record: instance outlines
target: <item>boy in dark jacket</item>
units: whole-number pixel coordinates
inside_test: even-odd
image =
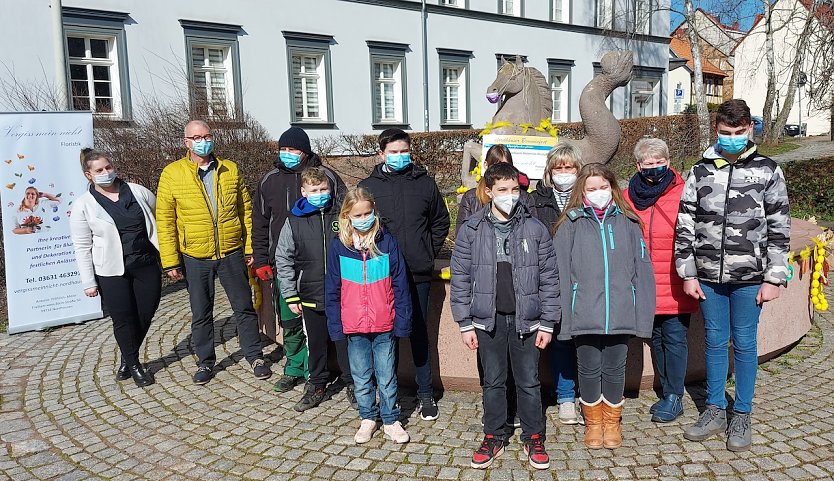
[[[280,287],[282,296],[294,314],[302,316],[307,342],[309,377],[306,389],[301,399],[293,408],[300,412],[318,406],[325,398],[329,372],[327,368],[329,339],[324,304],[324,282],[327,252],[331,241],[338,232],[338,217],[342,193],[322,167],[309,167],[301,172],[302,197],[297,200],[278,237],[275,262],[277,278],[282,279]],[[345,340],[335,341],[338,364],[341,370],[340,380],[346,387],[348,400],[355,409],[356,403]]]
[[[275,168],[268,172],[259,183],[252,201],[252,243],[254,263],[256,274],[261,281],[270,282],[273,278],[273,266],[277,241],[281,230],[294,204],[301,195],[301,172],[308,167],[322,167],[331,180],[335,190],[342,192],[345,188],[344,183],[335,172],[323,166],[318,155],[312,152],[309,138],[304,130],[294,126],[281,135],[278,142],[279,155],[274,164]],[[272,285],[274,307],[277,314],[284,313],[280,318],[283,334],[286,362],[283,375],[275,385],[275,391],[280,392],[290,391],[297,385],[303,383],[308,374],[307,365],[307,353],[301,317],[286,309],[284,300],[280,295],[280,289],[277,280]]]
[[[522,428],[521,438],[530,463],[535,469],[549,468],[549,458],[544,447],[545,425],[542,410],[538,366],[540,351],[546,348],[552,338],[554,326],[561,318],[559,282],[556,259],[552,240],[546,227],[532,216],[526,206],[519,202],[518,170],[509,164],[499,163],[489,168],[484,176],[487,193],[492,202],[468,219],[458,233],[451,261],[451,304],[453,317],[459,324],[464,344],[472,350],[477,349],[483,368],[484,441],[472,457],[471,466],[480,470],[490,466],[496,456],[502,454],[509,437],[505,423],[507,416],[506,381],[508,369],[514,372],[517,393],[517,410]]]
[[[444,244],[450,228],[450,216],[444,200],[435,181],[423,167],[412,163],[410,152],[410,138],[407,133],[399,129],[392,128],[384,131],[379,135],[379,157],[383,162],[375,166],[370,176],[358,184],[373,195],[383,225],[393,235],[401,249],[412,281],[410,286],[413,309],[412,331],[410,339],[413,360],[415,367],[420,416],[424,420],[433,420],[438,418],[438,408],[433,396],[431,363],[429,357],[429,343],[427,329],[427,316],[430,288],[435,258]]]
[[[705,324],[707,393],[706,408],[697,422],[685,430],[684,437],[693,442],[727,431],[726,447],[732,451],[748,450],[752,445],[751,415],[757,368],[757,327],[762,304],[779,297],[779,287],[787,284],[790,220],[788,197],[783,173],[775,161],[758,153],[756,145],[749,139],[753,127],[750,110],[744,101],[736,99],[721,103],[716,117],[718,142],[704,153],[703,159],[693,166],[684,186],[676,228],[675,262],[678,275],[684,280],[683,289],[686,294],[699,300]],[[725,388],[728,369],[728,342],[732,341],[736,387],[732,418],[728,420]]]

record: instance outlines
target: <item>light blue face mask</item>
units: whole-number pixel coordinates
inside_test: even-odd
[[[301,162],[301,155],[286,151],[280,151],[279,154],[279,158],[284,165],[285,166],[290,169],[297,167]]]
[[[718,144],[722,151],[732,154],[737,154],[743,151],[747,145],[748,141],[748,135],[724,135],[718,134]]]
[[[327,192],[312,194],[307,195],[307,201],[314,207],[320,209],[326,206],[330,202],[331,198],[331,193]]]
[[[386,165],[391,169],[395,171],[399,171],[404,169],[406,167],[412,162],[410,153],[403,153],[399,154],[386,154]]]
[[[214,147],[214,140],[209,140],[204,139],[202,140],[196,140],[192,141],[192,150],[195,154],[199,156],[204,157],[208,155],[213,151]]]
[[[361,232],[367,232],[374,225],[376,220],[375,213],[372,211],[368,216],[363,219],[351,219],[352,227]]]

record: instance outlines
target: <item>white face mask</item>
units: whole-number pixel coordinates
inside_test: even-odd
[[[594,191],[585,193],[585,197],[590,204],[598,209],[602,209],[608,206],[612,198],[611,190],[606,189],[599,189]]]
[[[577,178],[576,174],[570,173],[559,173],[555,174],[552,174],[552,181],[554,185],[557,189],[561,191],[565,191],[571,189],[575,183]]]
[[[112,185],[115,180],[117,175],[114,169],[108,173],[96,175],[93,176],[95,184],[105,187]]]
[[[507,195],[499,196],[495,196],[492,201],[495,206],[502,212],[508,215],[510,214],[517,203],[519,198],[519,194],[509,194]]]

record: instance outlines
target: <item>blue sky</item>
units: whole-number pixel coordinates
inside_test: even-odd
[[[739,22],[741,30],[748,30],[751,26],[756,14],[762,11],[762,0],[693,0],[693,4],[695,8],[699,7],[708,12],[719,17],[722,22],[729,25],[736,21]],[[683,17],[679,12],[683,12],[683,0],[671,0],[672,11],[670,14],[671,20],[670,30],[678,26],[682,21]]]

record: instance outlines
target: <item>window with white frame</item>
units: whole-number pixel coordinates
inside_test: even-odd
[[[570,0],[551,0],[551,20],[556,22],[563,23],[570,23]]]
[[[371,69],[372,109],[372,118],[373,124],[390,124],[403,125],[407,124],[406,81],[406,53],[410,47],[406,44],[372,41],[367,41],[370,53]]]
[[[652,0],[634,0],[634,32],[640,34],[651,34],[652,8]]]
[[[518,17],[522,16],[522,0],[498,0],[499,13],[506,15],[518,16]]]
[[[659,105],[657,91],[659,83],[656,79],[638,79],[631,80],[630,88],[631,92],[630,116],[633,118],[654,116],[659,115]]]
[[[551,71],[549,80],[551,92],[552,108],[553,108],[552,117],[552,122],[564,122],[568,121],[567,111],[569,107],[568,89],[569,81],[569,72],[565,71]]]
[[[291,110],[292,123],[333,124],[332,103],[332,92],[330,76],[330,54],[329,47],[333,40],[332,36],[283,31],[287,43]]]
[[[180,20],[185,35],[186,51],[188,65],[189,89],[190,102],[193,115],[215,119],[238,119],[242,111],[242,93],[238,44],[238,37],[241,27],[236,25],[228,25],[184,20]]]
[[[605,29],[612,29],[613,27],[614,0],[596,0],[596,26]]]
[[[469,97],[469,63],[472,56],[472,51],[438,48],[440,81],[440,109],[441,127],[450,128],[460,128],[470,126]]]
[[[439,4],[441,5],[457,7],[463,7],[464,5],[465,0],[439,0]]]
[[[67,76],[68,108],[75,110],[89,110],[100,116],[116,119],[130,119],[131,113],[129,85],[124,27],[124,23],[128,16],[126,13],[100,11],[70,7],[62,7],[62,16],[65,35],[64,39]]]

